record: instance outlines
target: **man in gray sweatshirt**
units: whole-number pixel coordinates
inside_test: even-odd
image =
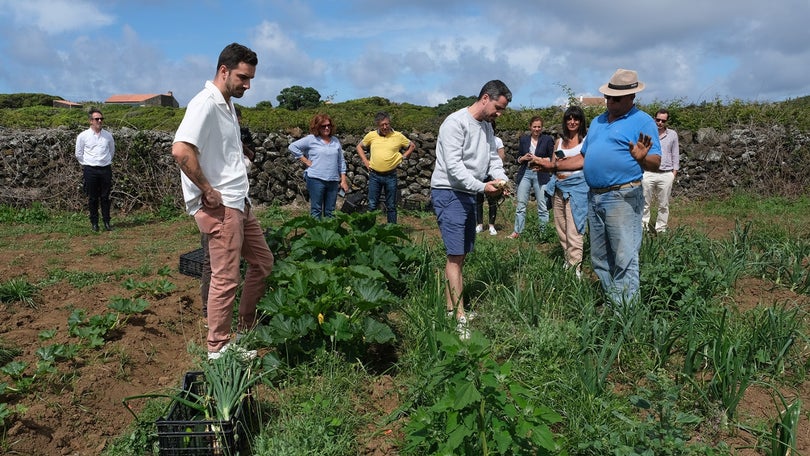
[[[497,152],[492,122],[502,114],[511,100],[512,94],[506,85],[498,80],[491,80],[483,86],[475,103],[451,114],[445,119],[440,128],[436,148],[436,163],[431,179],[431,193],[438,224],[446,250],[447,260],[445,273],[447,282],[446,294],[448,315],[453,315],[453,309],[458,322],[460,335],[464,338],[469,335],[466,329],[467,317],[464,309],[462,268],[466,255],[473,250],[476,233],[476,195],[481,192],[491,195],[498,195],[508,179],[504,171],[503,164]],[[488,182],[483,182],[489,174],[495,180]]]

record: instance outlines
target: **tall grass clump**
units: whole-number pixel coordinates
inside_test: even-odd
[[[38,290],[37,286],[31,283],[26,278],[18,277],[0,283],[0,302],[10,304],[10,303],[19,302],[29,307],[36,308],[37,306],[35,298]]]
[[[264,456],[316,454],[330,456],[347,456],[361,453],[356,435],[370,421],[383,418],[371,416],[373,411],[363,406],[368,403],[368,386],[372,381],[359,364],[349,362],[337,353],[319,350],[309,362],[302,363],[290,370],[284,379],[272,387],[273,399],[267,406],[268,422],[255,437],[251,455]]]

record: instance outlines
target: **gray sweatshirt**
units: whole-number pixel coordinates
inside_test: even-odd
[[[475,120],[466,107],[451,114],[445,119],[440,128],[436,148],[436,163],[431,179],[431,188],[456,190],[468,193],[482,193],[486,185],[483,181],[488,175],[495,179],[508,180],[504,170],[502,161],[498,155],[492,126],[489,122]]]

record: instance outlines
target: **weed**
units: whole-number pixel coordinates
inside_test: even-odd
[[[42,224],[50,220],[50,214],[40,202],[33,202],[30,208],[15,208],[4,204],[0,206],[0,223],[7,224]]]
[[[678,411],[677,406],[680,387],[669,378],[665,372],[656,372],[648,374],[647,379],[650,383],[651,388],[640,388],[638,394],[629,396],[630,403],[647,413],[641,425],[636,426],[636,441],[633,445],[636,454],[674,455],[685,454],[691,436],[687,428],[694,428],[702,421],[700,417],[692,413]]]
[[[418,389],[428,391],[427,397],[434,399],[414,409],[406,428],[406,453],[451,454],[558,454],[562,448],[549,427],[562,419],[557,413],[537,402],[533,392],[511,379],[511,362],[500,364],[490,358],[490,343],[478,332],[473,332],[469,341],[461,342],[457,336],[439,332],[437,336],[440,343],[443,357],[431,368],[425,371]]]
[[[125,289],[135,291],[135,297],[148,296],[158,299],[164,298],[172,293],[176,289],[176,285],[164,277],[147,282],[137,281],[131,278],[127,278],[122,284]]]
[[[348,363],[339,355],[325,351],[318,351],[310,362],[301,364],[289,371],[284,387],[275,391],[273,405],[273,417],[256,437],[253,444],[253,454],[286,455],[316,454],[329,456],[354,455],[361,452],[355,439],[356,430],[367,424],[370,418],[365,415],[371,411],[367,403],[359,404],[368,398],[364,387],[369,381],[363,371]]]
[[[114,439],[104,450],[102,455],[107,456],[141,456],[159,454],[157,433],[155,427],[155,421],[165,414],[168,403],[168,399],[162,398],[154,398],[147,401],[141,410],[136,419],[122,435]]]
[[[0,302],[7,303],[20,302],[31,308],[37,308],[35,298],[37,291],[37,287],[22,277],[19,277],[0,283]]]
[[[106,244],[97,244],[88,250],[87,255],[90,256],[105,256],[110,254],[115,251],[115,247],[111,242]]]

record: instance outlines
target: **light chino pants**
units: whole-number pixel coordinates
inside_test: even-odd
[[[658,206],[657,215],[654,228],[656,232],[664,232],[668,229],[669,206],[669,201],[675,177],[673,171],[659,172],[644,171],[642,182],[645,203],[642,218],[642,224],[644,229],[648,229],[651,216],[650,210],[653,203],[657,200]]]
[[[553,212],[556,231],[560,240],[566,262],[569,267],[575,267],[577,271],[581,270],[581,265],[583,257],[583,234],[579,233],[576,226],[571,209],[571,198],[566,200],[561,191],[556,191],[553,200]]]
[[[259,223],[247,203],[244,211],[223,206],[213,209],[205,207],[196,212],[194,216],[201,233],[207,234],[211,271],[207,311],[208,328],[207,343],[209,353],[218,351],[230,340],[233,308],[240,279],[240,255],[248,264],[238,312],[239,316],[237,331],[245,331],[253,328],[256,323],[256,305],[265,292],[265,278],[271,273],[274,262],[274,258],[267,244]]]

